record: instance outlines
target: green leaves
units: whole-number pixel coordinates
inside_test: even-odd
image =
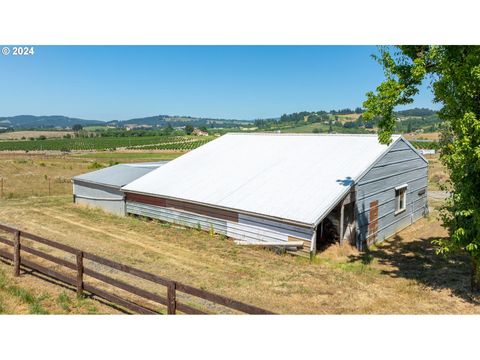
[[[385,80],[377,87],[376,91],[367,93],[364,105],[366,111],[364,118],[369,119],[380,117],[378,136],[381,143],[389,143],[391,135],[395,127],[395,120],[392,114],[395,107],[411,102],[420,85],[427,75],[431,76],[435,100],[443,105],[439,113],[440,118],[445,121],[440,149],[441,159],[449,172],[451,183],[450,189],[451,195],[442,209],[441,216],[444,226],[448,228],[450,235],[449,240],[433,242],[438,246],[437,252],[443,254],[461,250],[468,252],[473,258],[475,264],[480,264],[480,209],[480,46],[399,46],[394,50],[384,47],[379,49],[380,55],[375,58],[384,67]]]

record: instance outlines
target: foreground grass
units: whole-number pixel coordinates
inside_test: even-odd
[[[288,255],[279,255],[267,250],[235,246],[231,240],[192,229],[129,217],[125,218],[109,215],[99,210],[88,209],[71,204],[69,197],[17,199],[0,201],[0,219],[26,230],[147,271],[224,295],[280,313],[332,314],[345,313],[480,313],[480,307],[471,298],[468,291],[469,265],[466,258],[444,259],[436,255],[431,242],[432,238],[447,236],[433,213],[366,254],[352,248],[333,246],[318,254],[314,261]],[[165,291],[150,284],[141,284],[151,291]]]
[[[78,299],[73,291],[64,289],[56,284],[52,284],[42,279],[29,274],[23,274],[19,277],[15,278],[11,275],[12,269],[11,265],[0,261],[0,314],[32,314],[36,315],[57,314],[85,314],[110,313],[115,313],[115,310],[105,305],[91,299]]]

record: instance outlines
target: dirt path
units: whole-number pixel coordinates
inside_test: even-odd
[[[105,231],[100,229],[100,228],[87,225],[80,223],[81,222],[71,220],[64,216],[60,216],[61,212],[55,212],[51,210],[39,210],[33,209],[32,212],[39,214],[47,214],[51,218],[55,219],[59,221],[68,223],[74,226],[77,226],[109,237],[114,238],[122,242],[127,242],[131,244],[136,245],[140,247],[148,249],[148,250],[156,253],[160,253],[157,249],[149,245],[144,242],[136,241],[128,237],[129,233],[124,233],[123,236],[116,235],[109,231]],[[44,228],[50,230],[49,226]],[[137,236],[138,239],[138,233]]]

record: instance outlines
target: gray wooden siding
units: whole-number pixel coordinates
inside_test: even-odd
[[[73,193],[75,197],[75,203],[93,207],[100,208],[108,212],[120,215],[125,215],[125,208],[124,195],[120,190],[106,186],[96,184],[80,182],[81,181],[74,181],[73,186]]]
[[[304,241],[308,241],[308,248],[313,233],[313,229],[301,227],[243,214],[238,214],[238,222],[227,220],[177,209],[159,206],[133,201],[126,200],[126,211],[130,214],[140,215],[190,227],[203,229],[209,231],[213,226],[214,232],[226,235],[232,238],[249,242],[277,242],[281,243],[288,242],[289,238],[294,237]]]
[[[427,197],[428,164],[402,139],[392,146],[389,152],[382,157],[358,182],[355,187],[356,193],[357,244],[358,248],[363,248],[365,244],[369,244],[382,241],[419,219],[428,212]],[[406,210],[396,215],[395,187],[408,183],[406,195]],[[373,227],[377,231],[369,234],[370,214],[370,203],[378,200],[378,225]]]

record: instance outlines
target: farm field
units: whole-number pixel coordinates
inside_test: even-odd
[[[415,314],[463,314],[480,313],[480,306],[469,295],[470,265],[465,257],[459,256],[447,260],[435,254],[431,239],[448,236],[436,217],[441,200],[430,200],[431,214],[368,252],[361,253],[350,247],[331,246],[312,261],[286,254],[280,255],[268,250],[235,246],[231,240],[199,231],[133,217],[122,218],[71,204],[71,193],[66,192],[55,196],[31,196],[30,189],[35,182],[33,178],[28,188],[18,183],[17,196],[0,199],[0,221],[28,231],[162,276],[169,277],[193,286],[208,290],[279,313],[312,314],[374,313]],[[93,161],[101,162],[112,159],[99,157],[95,159],[82,156],[36,158],[27,154],[9,158],[0,157],[0,171],[24,177],[34,170],[40,180],[44,169],[65,177],[86,171]],[[25,287],[31,276],[25,275],[17,279],[19,286]],[[440,174],[442,170],[435,157],[430,157],[436,168],[435,173]],[[98,312],[103,313],[103,308],[98,307]],[[431,179],[430,187],[436,182]]]
[[[10,132],[0,133],[0,140],[19,140],[23,138],[26,139],[33,137],[35,138],[40,136],[44,136],[47,138],[61,138],[67,134],[71,135],[75,134],[71,131],[43,131],[37,130],[35,131],[16,131]]]
[[[433,132],[429,133],[408,133],[404,134],[404,136],[407,140],[412,141],[419,140],[423,140],[438,141],[440,137],[440,133],[438,132]]]
[[[214,138],[212,137],[205,137],[199,138],[195,136],[139,136],[135,137],[83,137],[67,139],[24,140],[8,140],[0,141],[0,151],[60,151],[65,152],[74,151],[97,150],[135,149],[146,150],[190,150],[202,145]]]
[[[291,128],[286,129],[281,131],[288,133],[313,133],[314,130],[317,129],[322,133],[327,133],[329,130],[329,125],[324,123],[314,123]],[[369,134],[373,133],[373,130],[368,130],[361,128],[352,129],[344,128],[338,128],[334,127],[334,132],[342,133]]]
[[[341,123],[356,121],[361,115],[362,114],[353,113],[351,114],[341,114],[335,115]]]
[[[130,151],[102,152],[91,152],[79,154],[74,154],[71,156],[75,158],[86,159],[92,159],[100,161],[110,161],[110,160],[122,162],[139,162],[156,161],[171,160],[185,153],[185,151],[148,151],[150,152],[135,151]]]

